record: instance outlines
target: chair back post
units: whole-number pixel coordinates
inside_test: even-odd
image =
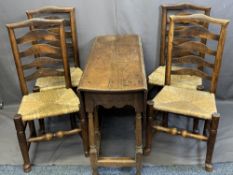
[[[70,35],[72,43],[71,42],[72,46],[71,48],[72,50],[71,56],[72,55],[74,62],[74,66],[76,67],[80,67],[79,53],[78,44],[77,30],[76,25],[75,12],[75,8],[73,7],[65,7],[52,6],[48,6],[33,10],[28,10],[27,9],[26,14],[29,20],[35,17],[38,18],[42,18],[46,15],[51,15],[45,17],[54,18],[57,13],[57,15],[61,14],[65,14],[69,16],[69,19],[67,24],[65,25],[70,27]],[[70,37],[67,34],[66,33],[66,39]],[[56,16],[57,19],[58,17],[59,16]],[[61,18],[61,17],[58,18],[62,19]],[[70,53],[67,54],[70,55]]]
[[[71,88],[72,86],[71,80],[70,69],[68,61],[67,52],[66,44],[66,40],[64,26],[64,20],[60,26],[60,40],[61,50],[62,54],[61,52],[63,58],[64,72],[65,78],[66,88]]]
[[[72,38],[73,49],[74,55],[74,61],[75,67],[80,67],[79,53],[78,44],[78,38],[76,24],[75,9],[76,8],[72,8],[72,10],[70,10],[70,22],[71,26]]]
[[[212,7],[194,5],[194,4],[185,3],[183,4],[168,4],[161,5],[161,11],[162,15],[161,24],[160,47],[160,66],[164,66],[166,63],[166,59],[167,55],[166,54],[167,44],[166,37],[168,22],[168,13],[174,11],[180,11],[187,10],[191,11],[191,10],[195,11],[199,11],[208,16],[210,16],[211,8]],[[205,44],[206,40],[204,38],[201,42]],[[205,27],[208,28],[208,24],[204,24]],[[203,57],[206,55],[199,55]],[[185,15],[184,13],[183,15]]]
[[[166,30],[167,26],[166,28],[167,24],[167,9],[166,7],[162,5],[161,7],[162,11],[161,9],[162,12],[161,27],[160,45],[160,65],[163,66],[165,65],[165,55],[166,39]]]
[[[222,25],[220,33],[220,36],[217,48],[217,52],[215,61],[214,65],[215,65],[213,74],[211,82],[211,87],[210,92],[215,93],[216,93],[218,79],[220,71],[222,60],[223,53],[224,49],[225,42],[227,31],[227,26],[229,22],[229,21],[222,24]]]
[[[173,46],[174,30],[174,25],[173,18],[170,18],[170,25],[168,37],[168,51],[167,60],[165,72],[165,85],[170,85],[171,83],[171,74],[172,60]]]
[[[171,74],[184,75],[193,75],[198,76],[204,79],[210,80],[210,87],[209,91],[212,93],[216,92],[218,78],[220,70],[226,35],[226,30],[229,23],[229,20],[213,18],[202,14],[194,14],[196,15],[182,16],[176,16],[174,15],[170,16],[170,26],[168,38],[168,56],[167,60],[166,69],[165,84],[170,86],[171,78]],[[217,49],[215,50],[210,49],[207,45],[197,41],[187,41],[177,46],[174,46],[174,32],[180,36],[185,36],[188,34],[189,36],[203,38],[207,40],[215,40],[217,43]],[[212,69],[211,75],[207,74],[202,70],[190,68],[182,68],[178,70],[172,70],[172,63],[191,64],[197,64],[203,67],[208,67]],[[220,31],[218,34],[214,33],[207,29],[201,26],[195,26],[195,24],[201,24],[199,23],[206,24],[212,24],[220,27]],[[199,56],[194,54],[197,52],[210,55],[214,57],[213,63],[203,59]],[[191,27],[183,27],[183,30],[175,31],[175,26],[176,22],[178,24],[182,23],[183,24],[194,24],[195,28]]]
[[[27,95],[29,93],[24,74],[24,72],[21,66],[21,63],[19,51],[15,38],[16,38],[15,36],[14,29],[12,25],[8,24],[7,27],[8,32],[10,40],[10,42],[11,46],[14,59],[15,62],[18,75],[19,82],[22,94],[23,95]]]

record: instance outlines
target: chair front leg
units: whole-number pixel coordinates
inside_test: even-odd
[[[152,144],[152,140],[153,126],[152,128],[153,122],[153,115],[154,111],[153,106],[153,101],[148,101],[147,106],[147,116],[146,131],[146,141],[144,151],[144,155],[149,155],[151,151]]]
[[[209,133],[209,137],[207,143],[207,151],[206,156],[205,167],[206,171],[211,172],[213,170],[212,159],[213,154],[214,150],[215,143],[216,139],[218,126],[220,117],[220,114],[216,113],[215,112],[212,116],[212,119],[210,125]]]
[[[17,115],[14,117],[14,121],[17,133],[18,140],[21,152],[23,159],[24,162],[23,167],[24,172],[30,172],[31,170],[31,165],[29,155],[29,150],[27,140],[26,141],[25,129],[22,119],[21,115]]]

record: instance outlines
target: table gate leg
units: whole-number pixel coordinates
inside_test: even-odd
[[[143,151],[142,146],[142,118],[141,113],[136,113],[136,175],[141,175],[141,164]]]
[[[100,151],[100,137],[101,139],[99,124],[98,108],[99,107],[96,107],[94,111],[94,124],[95,132],[95,136],[96,140],[95,138],[97,149],[97,154],[99,157]]]
[[[89,112],[88,115],[88,123],[89,135],[90,151],[90,157],[92,170],[92,172],[93,170],[92,175],[98,175],[97,162],[97,151],[95,139],[94,122],[94,120],[93,113]]]

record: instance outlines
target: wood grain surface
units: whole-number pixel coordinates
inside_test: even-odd
[[[91,49],[87,64],[85,68],[83,76],[80,82],[79,89],[86,91],[105,91],[109,92],[114,91],[133,91],[147,89],[145,72],[143,56],[141,43],[140,38],[136,35],[125,35],[121,36],[101,36],[96,38]]]

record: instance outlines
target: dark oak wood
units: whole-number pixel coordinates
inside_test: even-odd
[[[15,62],[20,83],[21,90],[23,95],[29,95],[30,92],[27,81],[30,81],[42,76],[50,76],[54,75],[58,76],[63,76],[65,80],[66,87],[67,89],[72,88],[71,84],[71,80],[67,55],[67,49],[65,40],[64,21],[63,19],[50,20],[46,19],[40,19],[34,18],[29,20],[19,22],[11,24],[7,24],[8,31],[13,54]],[[29,172],[31,169],[31,165],[29,155],[29,150],[31,142],[49,141],[55,138],[62,138],[66,136],[82,133],[85,154],[88,154],[88,146],[87,137],[84,133],[88,133],[85,127],[78,128],[75,124],[71,130],[64,131],[60,131],[53,133],[45,133],[44,119],[40,119],[39,121],[41,124],[42,133],[37,134],[33,118],[27,119],[30,121],[23,121],[21,114],[17,114],[14,119],[16,129],[19,143],[24,163],[23,168],[25,172]],[[47,30],[42,32],[42,28],[39,33],[47,33],[43,36],[39,36],[38,32],[33,32],[29,30],[30,27],[36,25],[48,26],[51,24],[56,26],[60,29],[57,35],[60,44],[55,47],[48,44],[40,44],[36,41],[40,40],[41,42],[54,39],[48,39]],[[24,64],[22,60],[27,58],[21,58],[28,55],[39,55],[46,52],[51,53],[55,53],[59,52],[60,58],[43,57],[37,57],[30,63]],[[20,28],[24,29],[23,31],[27,32],[25,35],[18,37],[15,30]],[[24,43],[31,44],[28,49],[24,52],[19,45],[26,44]],[[26,138],[25,130],[29,124],[30,134],[29,138]],[[58,72],[56,67],[54,67],[54,64],[58,64],[59,62],[63,71]],[[34,87],[32,91],[38,93],[44,93],[39,91],[39,87]],[[47,66],[52,66],[48,68],[36,68],[42,66]],[[84,118],[82,114],[81,121],[82,126]],[[30,69],[31,71],[29,75],[25,70],[29,70]],[[36,66],[35,72],[31,73]],[[63,115],[67,113],[62,113],[57,115]],[[77,113],[78,111],[78,105],[77,107]],[[26,30],[27,28],[29,32]],[[74,114],[70,114],[73,116]]]
[[[132,159],[134,158],[128,157],[110,157],[112,158],[106,157],[100,157],[97,162],[98,166],[103,166],[103,167],[107,166],[107,167],[111,166],[118,167],[135,167],[136,165],[136,161]]]
[[[70,63],[73,62],[75,68],[76,67],[80,67],[79,53],[78,46],[78,39],[76,27],[75,12],[75,8],[73,7],[66,7],[50,6],[46,6],[48,7],[43,7],[38,9],[30,10],[26,11],[26,12],[28,19],[36,18],[53,19],[64,19],[65,33],[66,39],[66,43],[68,50],[68,57],[70,61]],[[50,33],[57,34],[59,33],[59,28],[52,24],[48,27],[49,26],[35,25],[30,28],[34,31],[36,29],[40,30],[41,29],[48,29],[46,30]],[[51,45],[56,46],[60,44],[60,43],[55,40],[50,39],[47,43]],[[44,54],[44,56],[54,57],[54,53],[46,53],[48,54]],[[55,57],[61,57],[61,55],[57,55],[55,52]],[[39,55],[35,55],[36,58]],[[78,87],[72,87],[76,89]],[[75,126],[75,123],[71,124]],[[72,121],[74,122],[73,118]]]
[[[173,56],[176,57],[187,55],[188,52],[191,56],[191,54],[194,53],[198,52],[202,54],[206,54],[215,56],[216,55],[216,51],[209,48],[209,47],[202,43],[197,41],[189,41],[185,42],[181,44],[173,46],[174,48],[173,47],[174,53],[173,51]]]
[[[54,33],[44,30],[42,30],[38,29],[38,30],[31,31],[23,36],[22,36],[16,40],[18,44],[32,43],[30,42],[41,39],[43,40],[50,41],[59,41],[58,35]]]
[[[208,29],[201,25],[195,24],[197,25],[183,26],[182,29],[180,25],[179,28],[179,30],[176,30],[174,33],[174,35],[181,37],[190,36],[189,34],[191,33],[200,38],[204,39],[217,40],[219,39],[219,35],[212,32],[208,30]]]
[[[212,68],[214,68],[214,64],[203,59],[202,57],[194,55],[188,55],[184,56],[175,58],[173,58],[172,62],[175,64],[198,64],[196,65]]]
[[[180,15],[185,16],[183,15],[188,15],[196,13],[202,13],[209,16],[210,15],[211,7],[199,6],[193,4],[189,4],[185,3],[187,4],[173,4],[161,5],[161,13],[162,17],[161,22],[161,26],[160,45],[160,65],[165,65],[166,63],[166,51],[168,46],[167,43],[167,32],[169,28],[169,15]],[[209,27],[207,26],[205,25],[205,27]],[[204,43],[204,40],[203,41]]]
[[[184,16],[170,16],[170,22],[171,20],[169,33],[168,50],[168,55],[167,59],[166,72],[165,83],[166,85],[170,85],[171,78],[171,74],[182,74],[195,75],[203,78],[204,79],[211,80],[210,92],[215,93],[217,86],[217,81],[220,69],[222,59],[222,55],[224,47],[226,32],[226,28],[229,22],[228,20],[218,19],[203,15],[199,14],[194,14],[196,15]],[[192,42],[194,41],[189,41],[182,44],[182,47],[178,47],[173,45],[174,35],[174,29],[176,24],[178,24],[184,21],[191,24],[196,23],[206,23],[214,25],[221,28],[219,32],[219,38],[216,42],[217,44],[216,49],[217,47],[216,51],[212,51],[208,48],[207,44],[203,44],[201,40],[198,42],[199,41]],[[172,66],[174,54],[173,55],[174,52],[178,53],[181,49],[181,54],[184,49],[185,50],[189,51],[192,50],[200,52],[198,53],[203,53],[205,52],[212,55],[214,58],[212,63],[209,63],[215,66],[212,67],[212,73],[208,74],[206,73],[202,70],[193,68],[191,69],[183,66],[183,69],[175,70],[177,71],[172,70]],[[190,36],[199,37],[199,33],[190,31]],[[193,55],[195,56],[197,55],[188,53],[188,55],[182,55],[181,57]],[[191,58],[189,63],[193,63],[195,63],[194,62]],[[208,64],[206,64],[201,66],[204,67]],[[188,62],[187,58],[185,63],[188,63]],[[177,55],[175,55],[175,56],[177,60]],[[207,66],[210,67],[209,65]]]
[[[207,141],[208,139],[209,138],[200,134],[197,134],[189,132],[186,130],[179,130],[176,128],[171,128],[155,125],[151,127],[153,127],[156,131],[164,132],[172,135],[182,135],[180,136],[187,138],[185,137],[192,138],[200,140]]]
[[[43,65],[52,64],[56,65],[57,64],[61,64],[62,62],[62,60],[58,59],[54,59],[50,57],[38,57],[30,63],[29,64],[25,64],[23,65],[23,69],[29,69],[38,67],[42,67]]]
[[[146,130],[146,137],[145,142],[144,155],[149,155],[151,151],[152,143],[153,132],[152,134],[153,126],[153,118],[155,110],[153,108],[153,101],[148,101],[147,104],[147,109],[146,111],[147,115]]]
[[[121,36],[105,36],[97,37],[94,42],[90,52],[87,64],[80,82],[79,89],[84,99],[85,110],[88,115],[89,125],[90,156],[93,174],[98,174],[97,168],[100,166],[136,166],[137,174],[140,174],[142,157],[142,115],[145,111],[145,106],[147,90],[146,78],[144,64],[143,55],[140,38],[136,35],[125,35]],[[136,143],[135,158],[124,158],[100,157],[98,147],[98,137],[95,131],[99,128],[95,124],[99,123],[94,121],[94,114],[96,107],[101,106],[105,108],[110,108],[114,107],[121,108],[128,105],[131,106],[135,109],[136,117]]]
[[[78,43],[78,39],[76,25],[75,15],[76,15],[74,7],[66,7],[50,6],[46,6],[48,7],[44,7],[37,9],[31,10],[27,10],[26,12],[28,19],[35,18],[55,19],[64,19],[64,24],[66,27],[65,32],[66,38],[66,42],[69,43],[70,41],[68,40],[71,40],[72,48],[72,56],[75,67],[79,67],[80,65],[79,56]],[[54,28],[50,26],[49,29],[50,32],[58,33],[58,28],[54,27]],[[38,27],[41,28],[41,26]]]
[[[98,37],[96,38],[92,47],[90,53],[87,64],[85,68],[85,72],[82,77],[80,82],[79,89],[87,91],[116,91],[114,92],[123,91],[135,91],[140,90],[146,87],[146,80],[144,79],[145,75],[143,59],[139,59],[144,56],[142,54],[141,43],[140,39],[136,36],[129,36],[118,36]]]
[[[211,76],[208,75],[208,74],[197,69],[189,68],[182,68],[184,69],[176,70],[172,70],[171,72],[172,74],[181,75],[194,75],[202,78],[205,79],[211,80]]]
[[[40,68],[38,69],[33,73],[31,75],[25,76],[25,80],[28,81],[36,80],[36,79],[40,77],[55,76],[60,76],[64,75],[64,71],[59,71],[55,69],[47,68]]]
[[[215,143],[216,139],[218,126],[220,117],[220,114],[216,113],[212,115],[211,125],[209,130],[210,134],[209,132],[209,138],[207,142],[207,151],[206,156],[205,167],[206,171],[210,171],[209,172],[213,171],[212,158],[214,150]]]
[[[79,133],[81,133],[81,129],[77,128],[75,129],[74,129],[67,131],[58,131],[55,133],[48,133],[41,135],[37,137],[32,137],[28,139],[28,142],[34,142],[49,141],[55,138],[62,138],[66,136],[75,135]]]
[[[220,19],[212,18],[208,16],[201,14],[193,14],[195,15],[183,16],[176,16],[174,15],[170,16],[170,23],[168,39],[168,55],[166,65],[166,73],[165,84],[169,87],[171,80],[171,74],[188,75],[194,75],[209,80],[210,84],[209,93],[216,93],[217,83],[218,77],[221,65],[222,57],[226,35],[226,31],[229,21],[224,19]],[[201,61],[200,57],[194,54],[192,55],[189,54],[180,56],[173,59],[174,55],[173,52],[179,52],[179,50],[173,41],[175,40],[176,25],[181,23],[190,24],[210,24],[214,27],[220,28],[219,32],[215,34],[219,39],[215,38],[216,42],[216,49],[215,54],[211,54],[213,58],[211,63],[206,61]],[[211,118],[200,117],[194,115],[190,116],[184,114],[184,117],[188,117],[194,119],[193,131],[184,130],[180,130],[176,128],[170,128],[166,126],[152,123],[153,111],[155,111],[153,101],[148,104],[149,114],[149,121],[147,125],[147,135],[146,139],[150,139],[146,141],[145,153],[149,154],[151,150],[152,134],[152,130],[163,132],[173,135],[179,135],[185,137],[196,139],[204,141],[207,141],[207,149],[205,167],[206,171],[213,171],[212,160],[218,125],[220,114],[216,113],[212,114]],[[197,37],[201,38],[198,45],[198,41],[195,41],[195,45],[193,45],[193,41],[189,41],[182,43],[182,48],[188,47],[187,51],[194,50],[199,52],[201,56],[205,55],[209,52],[207,48],[208,40],[212,40],[214,38],[208,36],[210,29],[207,31],[205,30],[206,35],[204,44],[202,41],[203,38],[199,31],[198,33],[189,27],[190,31],[185,31],[192,37]],[[193,68],[188,68],[181,64],[179,70],[172,70],[172,67],[175,63],[195,64],[199,65]],[[199,134],[198,125],[198,119],[202,119],[206,122],[204,128],[203,133]],[[206,67],[213,69],[208,75],[204,70],[199,68],[200,63],[203,68]],[[202,86],[197,89],[199,90],[203,90]],[[208,123],[210,123],[210,127],[208,127]],[[166,110],[161,112],[167,112]],[[180,112],[179,115],[183,115]]]
[[[199,120],[195,118],[193,120],[193,133],[199,133]]]
[[[162,118],[162,124],[164,127],[168,127],[168,122],[169,118],[168,117],[168,113],[167,112],[163,112],[162,115],[163,115]]]
[[[20,53],[20,57],[25,57],[36,54],[52,54],[56,55],[60,53],[61,53],[61,52],[60,48],[52,46],[53,45],[45,44],[36,44],[38,45],[33,45],[33,46],[21,52]]]
[[[170,15],[174,15],[185,16],[198,13],[204,14],[208,16],[210,15],[211,8],[206,6],[202,6],[191,4],[185,3],[181,3],[183,4],[167,4],[161,5],[161,17],[160,50],[160,66],[162,66],[166,65],[168,46],[168,38],[169,26],[170,22],[169,17]],[[173,42],[175,46],[177,46],[189,41],[193,41],[197,40],[189,34],[187,30],[191,28],[193,32],[197,32],[201,38],[201,43],[205,44],[206,42],[206,38],[210,37],[209,38],[215,39],[219,36],[213,34],[213,33],[206,32],[208,27],[208,23],[201,23],[201,22],[194,24],[196,25],[192,24],[187,25],[187,24],[183,22],[179,24],[181,25],[175,26],[174,38]],[[179,57],[193,54],[193,53],[190,49],[189,51],[190,46],[189,48],[183,49],[178,52],[173,52],[174,56],[179,56]],[[165,126],[169,124],[164,122],[168,121],[168,115],[164,115],[164,119],[163,119]],[[205,56],[205,52],[200,53],[196,55],[200,57],[203,59]],[[199,64],[198,67],[201,70],[203,70],[203,66]],[[183,48],[182,46],[179,48]]]
[[[31,26],[32,25],[38,24],[41,25],[46,25],[53,24],[58,26],[62,24],[64,22],[61,20],[50,20],[36,19],[32,19],[34,20],[29,20],[11,24],[8,24],[7,26],[9,34],[10,42],[11,40],[11,45],[15,61],[17,69],[18,77],[19,77],[20,85],[22,92],[23,95],[25,95],[29,93],[29,92],[26,81],[23,66],[24,68],[24,66],[21,61],[21,57],[25,55],[20,53],[26,53],[21,51],[20,51],[19,47],[17,43],[17,38],[16,38],[14,30],[18,28],[27,28]],[[39,51],[45,52],[39,48],[41,47],[40,46],[38,47],[35,46],[35,49],[31,49],[32,55],[34,51],[36,53],[34,54],[41,52]],[[67,86],[69,83],[67,78],[66,83]],[[34,37],[36,40],[38,35],[34,34],[37,35]],[[63,31],[62,27],[59,28]],[[29,32],[30,34],[30,31]],[[66,51],[66,48],[65,49]]]
[[[16,127],[17,135],[19,142],[20,149],[23,157],[24,165],[23,163],[23,168],[25,172],[30,172],[31,170],[31,165],[29,156],[28,151],[29,150],[26,138],[25,129],[25,127],[23,123],[22,119],[20,115],[16,115],[14,119],[15,127]]]

